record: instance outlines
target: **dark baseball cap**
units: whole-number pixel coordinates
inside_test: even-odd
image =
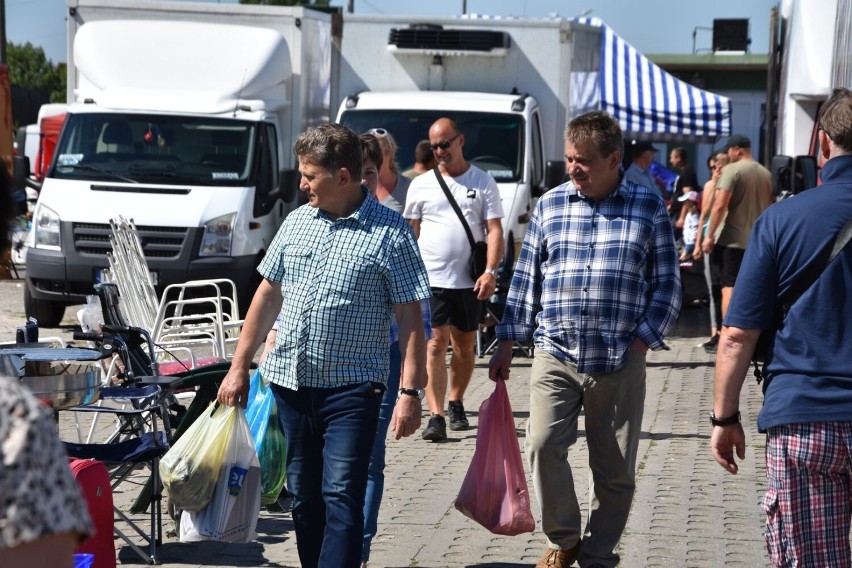
[[[751,149],[751,142],[749,138],[743,135],[739,134],[732,134],[726,141],[724,146],[724,150],[726,151],[731,148],[736,147],[747,149]]]
[[[636,154],[642,153],[648,151],[657,152],[658,150],[653,146],[651,142],[645,141],[633,141],[631,148],[633,153]]]

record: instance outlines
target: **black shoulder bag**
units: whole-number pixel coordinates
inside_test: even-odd
[[[460,220],[464,228],[471,247],[471,255],[468,263],[469,273],[474,282],[484,273],[487,267],[487,242],[475,241],[471,230],[458,205],[450,191],[440,172],[438,167],[434,167],[433,171],[450,204]]]
[[[844,225],[835,239],[831,252],[820,268],[818,263],[810,270],[803,272],[799,279],[793,283],[789,290],[777,301],[775,310],[773,328],[762,331],[757,341],[752,359],[756,381],[759,385],[764,378],[765,360],[769,346],[773,343],[777,331],[793,305],[819,278],[827,267],[839,254],[845,248],[852,238],[852,220],[848,220]],[[763,388],[765,393],[767,384]]]

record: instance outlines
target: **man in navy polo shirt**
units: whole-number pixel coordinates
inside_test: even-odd
[[[754,225],[719,342],[716,364],[716,385],[711,446],[715,459],[732,474],[739,470],[733,451],[741,461],[745,456],[745,435],[739,419],[739,396],[760,331],[772,328],[776,303],[806,271],[815,270],[821,276],[792,304],[778,331],[765,361],[764,406],[758,416],[758,430],[767,433],[766,460],[768,487],[762,506],[767,516],[765,536],[770,559],[776,566],[852,566],[849,538],[852,515],[852,373],[849,354],[852,343],[852,245],[846,246],[830,264],[825,264],[844,225],[852,216],[852,91],[838,88],[820,110],[818,139],[822,157],[828,160],[821,172],[822,185],[769,207]]]

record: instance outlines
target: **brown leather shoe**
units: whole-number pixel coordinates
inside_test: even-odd
[[[573,547],[566,550],[559,550],[548,548],[546,552],[536,565],[536,568],[567,568],[574,563],[578,555],[580,548],[580,541]]]

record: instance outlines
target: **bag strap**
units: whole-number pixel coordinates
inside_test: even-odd
[[[850,219],[844,225],[836,237],[830,254],[822,265],[817,264],[812,271],[805,271],[797,282],[796,280],[786,294],[780,299],[780,303],[785,312],[789,310],[796,301],[817,281],[828,266],[848,244],[852,238],[852,219]]]
[[[799,279],[793,282],[790,289],[780,298],[776,308],[776,328],[785,317],[793,305],[820,277],[829,265],[849,243],[852,238],[852,219],[848,219],[836,237],[831,251],[822,266],[818,263],[810,270],[803,272]],[[751,359],[758,384],[763,380],[763,374],[757,360]]]
[[[433,170],[433,171],[438,181],[450,204],[464,227],[464,228],[472,250],[476,242],[474,238],[471,230],[458,205],[441,174],[437,165]]]

